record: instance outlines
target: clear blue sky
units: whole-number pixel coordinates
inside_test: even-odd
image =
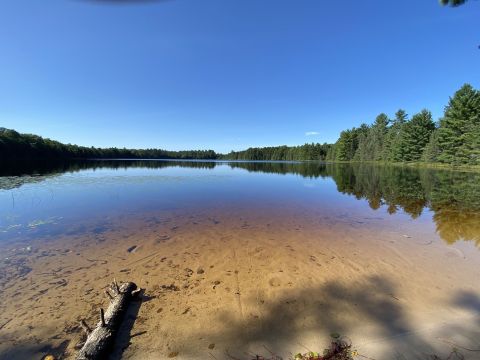
[[[392,115],[401,106],[411,114],[426,106],[439,117],[449,96],[466,81],[480,88],[480,1],[472,1],[459,8],[441,7],[437,0],[344,0],[175,0],[134,4],[113,5],[113,1],[100,2],[84,0],[3,0],[0,4],[0,126],[82,145],[177,149],[210,148],[221,152],[253,146],[302,144],[306,142],[334,142],[341,130],[364,122],[371,123],[380,111]]]

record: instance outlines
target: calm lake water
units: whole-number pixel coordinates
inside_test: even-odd
[[[271,211],[273,217],[281,207],[296,208],[325,214],[342,213],[338,221],[348,221],[349,214],[361,214],[366,217],[386,219],[403,223],[407,220],[422,222],[447,244],[453,244],[458,241],[471,241],[480,247],[480,173],[362,165],[262,162],[123,161],[91,161],[40,167],[36,169],[6,168],[0,177],[0,241],[4,242],[72,233],[71,226],[113,217],[129,215],[137,216],[142,212],[177,210],[187,214],[226,208],[232,212]],[[109,220],[102,226],[108,226]]]
[[[146,299],[137,309],[125,331],[128,344],[116,350],[117,357],[132,358],[250,358],[257,354],[269,356],[273,353],[286,359],[294,353],[322,349],[332,333],[347,337],[361,354],[379,359],[421,357],[423,353],[449,357],[454,349],[478,347],[480,300],[480,173],[365,165],[269,162],[116,161],[38,164],[34,167],[2,166],[0,178],[0,359],[40,357],[50,353],[72,358],[82,335],[77,322],[84,317],[94,325],[97,310],[106,301],[102,293],[111,278],[134,281],[145,290]],[[463,350],[464,358],[478,358],[478,352]],[[173,283],[178,291],[164,290]]]

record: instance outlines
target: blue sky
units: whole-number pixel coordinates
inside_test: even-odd
[[[480,2],[472,1],[459,8],[440,7],[437,0],[374,1],[278,0],[195,0],[146,1],[136,4],[112,5],[113,1],[98,2],[91,0],[5,0],[0,3],[0,126],[82,145],[177,149],[208,148],[222,152],[254,146],[302,144],[306,142],[334,142],[341,130],[366,122],[371,123],[380,111],[392,115],[400,106],[411,114],[427,106],[438,118],[452,93],[466,82],[480,88]]]

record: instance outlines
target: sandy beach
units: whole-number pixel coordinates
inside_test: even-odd
[[[98,320],[99,308],[109,305],[104,290],[111,280],[132,281],[145,290],[140,301],[133,303],[125,319],[113,358],[136,359],[250,359],[256,355],[290,357],[299,352],[319,351],[328,346],[332,333],[351,339],[352,346],[360,355],[378,359],[423,358],[429,354],[447,357],[455,346],[469,348],[476,345],[480,329],[478,314],[480,303],[479,268],[474,266],[480,259],[479,250],[467,242],[447,247],[425,224],[401,222],[394,227],[388,218],[356,215],[347,217],[334,213],[326,215],[279,209],[277,215],[259,210],[238,212],[226,208],[206,213],[156,212],[136,218],[122,217],[73,226],[68,236],[31,241],[28,245],[13,242],[2,248],[1,272],[0,359],[40,359],[47,354],[73,359],[83,335],[78,322],[83,319],[93,326]],[[463,351],[465,359],[474,359],[479,353]],[[110,222],[108,228],[100,225],[106,221]]]
[[[0,0],[0,360],[480,360],[480,0],[341,1],[243,0]]]

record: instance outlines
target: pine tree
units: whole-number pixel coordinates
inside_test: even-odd
[[[431,133],[434,131],[435,127],[430,111],[424,109],[419,113],[414,115],[410,121],[405,124],[401,139],[401,146],[403,150],[403,161],[417,161],[421,159],[424,150],[430,139]]]
[[[369,160],[369,157],[367,155],[367,141],[370,130],[370,128],[367,124],[363,123],[362,123],[360,127],[358,129],[358,144],[353,160],[356,161],[362,161]]]
[[[370,129],[369,134],[367,138],[367,144],[366,149],[369,160],[379,161],[382,160],[384,145],[385,147],[385,140],[388,129],[388,125],[390,121],[387,115],[381,112],[376,118],[374,123]]]
[[[427,144],[425,148],[422,156],[422,160],[425,162],[437,162],[440,151],[438,145],[438,129],[433,131],[430,137],[429,143]]]
[[[352,159],[353,155],[351,151],[354,145],[354,135],[353,130],[346,130],[341,132],[340,137],[336,144],[336,160],[341,161],[348,161]]]
[[[386,138],[383,157],[385,161],[399,161],[401,158],[401,153],[400,142],[403,128],[404,124],[408,121],[408,115],[405,110],[399,109],[396,113],[391,125],[388,130]]]
[[[465,139],[464,146],[460,150],[461,156],[465,158],[467,163],[471,165],[480,165],[480,123],[471,127],[465,135]]]
[[[445,110],[444,118],[441,119],[438,137],[439,148],[441,153],[438,157],[439,161],[453,164],[458,163],[471,163],[472,159],[470,158],[469,151],[475,149],[476,139],[475,135],[477,127],[480,126],[480,92],[476,90],[470,85],[466,84],[454,94]]]

